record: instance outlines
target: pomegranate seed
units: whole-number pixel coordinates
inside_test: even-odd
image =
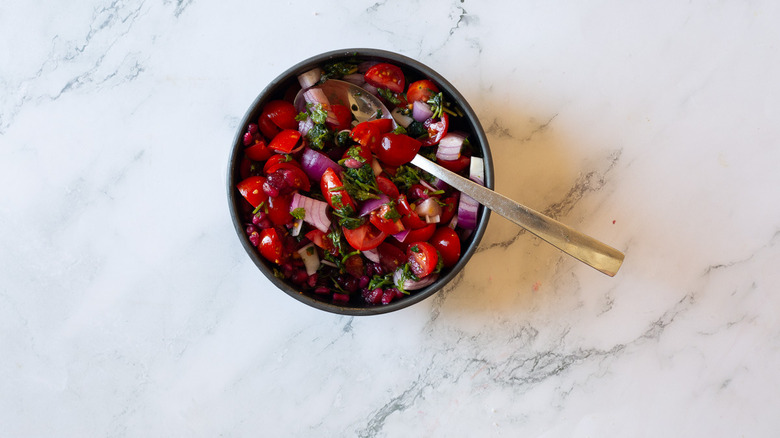
[[[379,304],[382,302],[383,292],[382,288],[376,288],[372,290],[365,289],[361,295],[367,303],[372,304]]]
[[[330,289],[328,287],[322,286],[320,286],[314,289],[314,293],[319,294],[328,294],[330,293]]]
[[[273,198],[277,197],[279,194],[279,190],[271,185],[267,180],[265,183],[264,181],[262,188],[266,195]]]
[[[260,235],[258,232],[254,231],[248,235],[250,242],[256,247],[259,245],[261,240]]]
[[[243,142],[244,146],[248,146],[252,144],[254,144],[254,136],[250,132],[246,132],[243,137]]]
[[[318,276],[317,273],[313,273],[315,274],[310,275],[307,280],[307,283],[309,287],[315,287],[315,286],[317,283]]]
[[[360,277],[359,282],[359,287],[362,288],[366,288],[370,282],[370,278],[368,276],[364,275],[365,276]]]
[[[282,271],[283,275],[285,278],[289,278],[292,276],[293,272],[293,266],[289,262],[282,265]]]
[[[388,289],[382,293],[381,300],[382,305],[386,305],[393,301],[395,297],[395,293]]]
[[[349,301],[349,295],[341,293],[334,293],[333,296],[333,300],[335,301],[344,303]]]
[[[250,124],[249,123],[247,132],[253,135],[257,134],[258,132],[258,125],[256,124]]]
[[[308,277],[308,276],[304,270],[297,270],[293,273],[292,277],[292,281],[296,284],[302,284],[307,281]]]

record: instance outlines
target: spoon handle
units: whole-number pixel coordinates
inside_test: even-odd
[[[411,163],[445,182],[456,189],[472,197],[481,204],[513,222],[566,253],[609,276],[614,276],[620,268],[625,254],[593,238],[579,232],[539,212],[517,203],[506,197],[468,179],[454,173],[416,154]]]

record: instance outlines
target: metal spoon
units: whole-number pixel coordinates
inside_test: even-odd
[[[454,188],[470,196],[484,206],[506,218],[566,253],[609,276],[614,276],[618,271],[624,259],[623,253],[595,239],[577,231],[545,215],[518,203],[498,193],[450,171],[417,154],[410,163],[446,182]],[[379,99],[359,86],[343,81],[329,80],[317,87],[323,89],[331,104],[340,104],[348,106],[357,120],[361,122],[375,118],[379,115],[385,118],[392,118],[391,114]],[[303,97],[301,92],[296,97],[296,108],[301,104]]]

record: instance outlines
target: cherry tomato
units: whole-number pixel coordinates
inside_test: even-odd
[[[331,124],[332,127],[336,132],[352,128],[351,127],[352,117],[352,112],[347,106],[338,104],[331,104],[330,108],[334,115],[337,121],[335,124]]]
[[[289,129],[295,129],[298,127],[298,123],[295,119],[298,113],[292,103],[282,100],[275,100],[267,103],[264,107],[260,117],[261,119],[265,118],[270,120],[275,125],[282,130]]]
[[[381,118],[365,122],[373,126],[378,130],[379,134],[384,134],[393,131],[393,119],[387,118]]]
[[[397,210],[402,216],[401,220],[406,229],[416,230],[427,226],[428,224],[423,219],[422,220],[408,201],[405,195],[401,194],[396,200],[396,206]]]
[[[393,182],[388,178],[382,175],[378,175],[376,178],[377,185],[380,191],[392,199],[397,198],[400,194],[399,190]]]
[[[407,163],[411,161],[420,149],[421,142],[406,135],[400,134],[388,133],[383,136],[379,145],[375,151],[378,159],[384,163],[391,166],[399,166]]]
[[[284,253],[282,239],[275,228],[265,228],[260,233],[260,241],[258,247],[261,255],[271,262],[278,264],[282,264],[287,258]]]
[[[353,211],[357,211],[355,203],[345,189],[344,189],[341,181],[332,168],[328,168],[323,174],[320,184],[322,193],[328,203],[333,209],[338,210],[345,207],[351,207]]]
[[[265,174],[269,174],[273,172],[277,169],[279,164],[284,163],[289,163],[296,166],[300,168],[300,164],[296,161],[289,155],[281,154],[276,154],[274,153],[265,163],[263,167],[263,171]]]
[[[359,144],[351,146],[348,150],[343,153],[342,159],[352,157],[355,153],[363,159],[365,163],[371,163],[372,158],[371,150],[367,147]]]
[[[428,242],[438,251],[443,261],[443,264],[446,268],[455,265],[460,257],[461,247],[460,240],[456,232],[447,226],[437,228],[430,240]]]
[[[324,241],[326,238],[324,232],[316,228],[304,234],[306,235],[304,236],[317,246],[324,249]]]
[[[310,191],[310,182],[308,177],[304,171],[293,162],[280,162],[270,167],[267,175],[269,175],[280,170],[290,173],[283,176],[288,181],[290,186],[294,189],[300,189],[306,191]]]
[[[266,145],[264,141],[258,141],[253,145],[247,147],[244,152],[246,157],[252,160],[257,161],[263,161],[268,159],[275,154],[273,150]]]
[[[442,212],[440,216],[440,224],[448,224],[457,211],[458,205],[459,196],[459,192],[457,192],[445,198],[442,202],[445,204],[442,208]]]
[[[379,256],[379,263],[386,272],[392,272],[402,265],[406,262],[406,257],[404,251],[393,245],[387,242],[382,242],[376,249]]]
[[[381,134],[380,134],[377,126],[372,124],[369,122],[361,122],[352,129],[350,133],[351,138],[362,146],[369,148],[373,153],[378,146],[381,139]]]
[[[412,244],[418,242],[424,242],[429,240],[434,233],[436,229],[436,224],[432,223],[426,225],[422,228],[411,230],[407,236],[402,243],[405,248]]]
[[[458,173],[465,169],[470,163],[470,156],[461,155],[458,159],[454,160],[437,160],[437,163],[449,170],[453,172]]]
[[[410,102],[419,101],[426,102],[430,99],[432,95],[439,92],[438,88],[431,80],[425,79],[414,82],[410,84],[407,93],[407,100]]]
[[[397,234],[405,229],[403,224],[399,218],[389,218],[386,216],[394,210],[387,204],[385,204],[370,214],[370,222],[380,230],[386,234],[391,235]]]
[[[291,195],[281,195],[273,198],[268,197],[268,216],[272,223],[278,226],[283,226],[292,222],[293,219],[290,213]]]
[[[269,145],[269,148],[282,153],[290,153],[294,149],[301,137],[301,133],[294,129],[285,129],[275,136],[271,141]]]
[[[251,176],[252,168],[252,164],[247,157],[243,157],[240,162],[239,167],[239,175],[242,179],[242,180],[247,178]]]
[[[407,257],[410,268],[413,274],[419,278],[425,277],[431,274],[435,269],[438,262],[438,255],[436,249],[428,243],[424,242],[415,242],[407,248]]]
[[[405,86],[405,78],[401,69],[394,65],[386,63],[379,63],[371,67],[364,75],[366,82],[378,88],[385,88],[395,93],[403,93]]]
[[[242,196],[254,207],[258,207],[263,202],[267,201],[268,197],[265,193],[262,188],[263,183],[266,181],[266,178],[261,176],[252,176],[245,179],[238,184],[237,187]]]
[[[441,118],[437,120],[431,119],[426,120],[422,125],[428,130],[428,138],[424,139],[422,145],[425,146],[432,146],[438,144],[442,137],[447,133],[449,125],[449,117],[447,113],[442,113]]]
[[[261,116],[258,120],[258,126],[261,132],[267,139],[271,139],[275,137],[281,130],[267,117]]]
[[[382,243],[387,235],[368,222],[355,229],[351,230],[345,227],[341,227],[347,241],[354,249],[362,251],[374,249]]]

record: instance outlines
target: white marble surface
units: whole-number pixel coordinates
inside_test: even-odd
[[[780,8],[776,2],[639,2],[311,1],[118,1],[48,2],[4,1],[0,9],[0,436],[172,436],[496,436],[583,437],[670,436],[765,437],[780,434],[777,395],[780,391],[780,146]],[[244,253],[229,222],[224,183],[229,147],[242,114],[265,84],[291,65],[315,53],[352,46],[397,50],[437,69],[464,93],[488,130],[500,191],[625,251],[623,270],[611,279],[567,257],[494,215],[480,249],[456,284],[413,308],[377,317],[351,318],[314,311],[274,289]]]

